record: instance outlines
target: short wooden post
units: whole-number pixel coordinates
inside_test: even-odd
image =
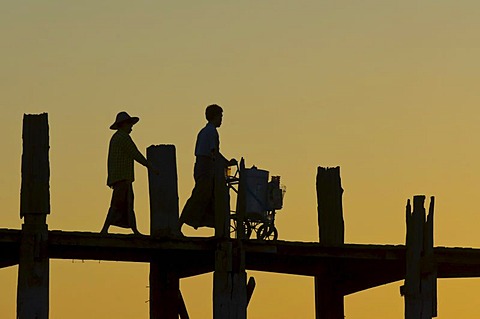
[[[149,172],[149,184],[150,206],[151,221],[150,232],[152,237],[173,236],[179,233],[178,224],[179,212],[177,174],[175,149],[174,145],[160,145],[156,146],[150,146],[147,150],[147,159],[160,170],[158,175]],[[160,256],[154,256],[150,263],[150,319],[178,319],[180,307],[179,281],[179,277],[174,268],[172,258],[169,254],[164,254]]]
[[[179,296],[179,280],[178,276],[172,268],[168,260],[169,255],[164,255],[153,258],[150,264],[150,314],[150,319],[178,319],[180,307]]]
[[[341,186],[340,167],[328,168],[318,167],[316,185],[317,189],[318,217],[320,243],[331,246],[340,246],[344,244],[344,231],[343,208],[342,200],[343,190]]]
[[[49,261],[47,253],[48,229],[46,222],[46,215],[50,213],[50,203],[49,180],[50,176],[49,159],[49,142],[48,115],[44,113],[39,115],[24,115],[23,124],[22,180],[21,187],[20,216],[24,218],[20,248],[17,294],[17,319],[47,319],[49,312]]]
[[[213,294],[214,310],[213,319],[246,319],[247,299],[246,277],[245,266],[245,253],[239,241],[235,245],[231,242],[223,241],[218,244],[215,258],[214,287]]]
[[[316,318],[319,319],[340,319],[344,318],[344,297],[342,293],[336,289],[336,282],[335,267],[328,267],[325,274],[315,277],[315,296]]]
[[[436,263],[434,257],[434,205],[435,199],[432,195],[430,199],[429,211],[424,229],[424,238],[423,243],[424,255],[422,265],[422,276],[421,289],[424,294],[422,309],[423,319],[430,319],[433,317],[437,317],[437,272]]]
[[[328,168],[318,167],[316,185],[317,192],[318,212],[319,236],[321,245],[334,246],[339,246],[344,244],[344,227],[342,198],[343,190],[341,186],[340,171],[340,167]],[[315,277],[315,285],[316,319],[344,319],[344,294],[337,288],[336,279],[342,275],[337,273],[337,268],[335,264],[327,264],[324,274]]]
[[[238,239],[245,239],[246,235],[246,231],[244,221],[245,223],[246,205],[246,199],[245,178],[244,174],[245,170],[245,163],[243,157],[240,162],[239,169],[240,167],[239,176],[238,192],[237,199],[236,211],[237,223],[237,228],[236,226],[237,235],[236,233]]]
[[[217,154],[215,158],[215,163],[214,196],[215,224],[215,238],[229,238],[230,212],[230,208],[228,188],[226,182],[226,177],[225,173],[226,165],[225,161],[221,155]]]
[[[411,210],[410,200],[407,201],[406,212],[406,223],[407,227],[406,242],[406,267],[405,284],[402,289],[405,299],[405,319],[430,319],[437,315],[436,286],[436,270],[433,252],[433,225],[434,197],[431,198],[429,213],[427,220],[424,206],[425,196],[421,195],[416,195],[413,201],[413,213]]]
[[[425,216],[424,201],[426,196],[414,196],[413,209],[413,214],[411,211],[410,200],[408,200],[406,210],[406,222],[407,226],[406,243],[406,261],[405,294],[405,319],[421,319],[422,302],[421,298],[420,283],[421,273],[420,264],[423,241],[423,232]]]

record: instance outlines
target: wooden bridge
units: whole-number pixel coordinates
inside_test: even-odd
[[[177,237],[178,209],[175,150],[171,145],[151,146],[146,154],[160,169],[159,176],[149,175],[151,210],[151,236],[121,235],[104,235],[97,233],[48,230],[46,216],[49,212],[48,122],[46,114],[25,116],[23,134],[21,214],[24,220],[21,230],[0,228],[0,268],[19,264],[17,300],[17,317],[21,319],[48,318],[49,300],[49,259],[107,260],[150,263],[150,319],[189,318],[179,288],[179,278],[214,272],[213,302],[215,319],[246,318],[246,310],[255,285],[252,278],[247,282],[246,270],[315,276],[316,319],[343,319],[343,302],[344,296],[377,286],[405,279],[401,292],[405,299],[405,319],[431,318],[436,316],[436,278],[480,277],[480,249],[437,247],[433,246],[433,223],[434,197],[431,198],[428,215],[424,207],[425,196],[414,196],[413,211],[408,200],[406,211],[407,232],[406,245],[367,245],[345,244],[343,240],[343,222],[339,168],[324,169],[319,166],[317,180],[320,243],[253,240],[243,238],[244,203],[241,179],[237,204],[238,230],[235,238],[230,238],[228,194],[221,165],[217,167],[215,188],[216,230],[213,238]]]

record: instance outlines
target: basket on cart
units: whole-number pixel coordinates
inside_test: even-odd
[[[280,185],[280,176],[272,176],[270,181],[268,181],[269,175],[268,171],[259,169],[254,166],[251,168],[238,168],[234,175],[227,174],[227,182],[230,188],[238,194],[238,187],[241,176],[243,182],[245,206],[244,227],[243,227],[245,234],[244,238],[248,239],[255,233],[257,239],[268,240],[276,240],[278,237],[278,231],[275,225],[275,219],[276,211],[281,209],[283,205],[283,199],[285,192],[285,187]],[[235,211],[232,211],[231,218],[231,234],[236,237],[238,229],[238,221],[239,217]],[[237,195],[237,201],[239,200]]]

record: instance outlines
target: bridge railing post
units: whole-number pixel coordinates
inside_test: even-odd
[[[437,316],[436,275],[436,269],[433,250],[433,228],[434,206],[434,197],[431,197],[428,218],[424,209],[425,196],[421,195],[416,195],[413,200],[413,213],[410,204],[410,200],[407,201],[406,212],[406,265],[405,284],[402,288],[402,293],[405,299],[405,319],[430,319]]]
[[[316,182],[318,209],[318,221],[320,244],[328,246],[340,246],[344,244],[344,227],[342,201],[343,190],[341,186],[340,171],[340,167],[328,168],[318,167]],[[315,293],[316,319],[344,319],[344,296],[342,292],[338,290],[339,285],[336,284],[336,280],[342,276],[339,272],[337,265],[327,262],[323,270],[321,275],[315,276]]]
[[[147,150],[147,159],[160,170],[158,175],[149,172],[150,215],[151,215],[150,233],[152,237],[158,237],[175,236],[179,234],[179,227],[178,223],[179,215],[178,192],[176,158],[175,145],[158,145],[156,146],[150,146]],[[170,254],[166,253],[165,254],[152,256],[150,263],[150,275],[149,279],[150,295],[150,319],[178,319],[179,311],[181,304],[181,294],[179,293],[180,283],[179,276],[175,270],[175,262]]]
[[[23,220],[19,257],[17,296],[17,319],[47,319],[49,312],[49,261],[47,253],[48,241],[48,226],[46,222],[46,215],[50,213],[50,198],[49,181],[50,177],[49,156],[49,142],[48,115],[45,113],[37,115],[24,115],[23,127],[22,179],[21,186],[20,215]]]

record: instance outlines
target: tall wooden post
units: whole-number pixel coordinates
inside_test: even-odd
[[[179,235],[179,226],[178,228],[179,212],[178,183],[176,160],[176,151],[174,145],[153,145],[147,148],[147,158],[159,171],[158,175],[149,172],[149,184],[150,206],[151,226],[150,224],[151,236],[155,237],[164,236],[174,236]]]
[[[214,310],[213,319],[246,319],[247,299],[246,277],[245,266],[245,253],[240,240],[233,242],[228,240],[230,219],[229,196],[225,178],[225,164],[222,158],[218,155],[215,161],[215,216],[216,224],[215,235],[219,240],[216,251],[215,262],[213,297]]]
[[[226,183],[226,177],[225,173],[226,165],[225,161],[221,155],[217,154],[215,159],[214,176],[215,174],[214,187],[214,196],[215,226],[215,238],[229,238],[230,213],[230,209],[229,196],[228,189]]]
[[[406,223],[407,227],[406,242],[406,267],[405,284],[402,289],[405,299],[405,319],[430,319],[437,316],[436,283],[436,270],[433,252],[433,227],[434,205],[434,197],[431,198],[428,217],[427,220],[424,206],[425,196],[414,196],[412,213],[409,199],[407,202],[406,211]]]
[[[340,171],[340,167],[328,168],[318,167],[316,183],[318,208],[318,219],[320,244],[330,246],[339,246],[344,244],[344,228],[342,198],[343,190],[341,186]],[[325,272],[321,275],[315,277],[315,285],[316,319],[344,319],[344,294],[339,290],[335,280],[342,274],[337,274],[337,268],[335,264],[330,263],[326,265]]]
[[[147,159],[160,170],[158,175],[149,172],[149,188],[151,221],[150,232],[152,237],[173,236],[179,234],[178,221],[179,215],[178,192],[175,145],[159,145],[157,146],[150,146],[147,150]],[[150,264],[150,319],[178,319],[179,303],[179,279],[178,275],[175,271],[172,258],[169,254],[164,254],[160,256],[154,256]]]
[[[243,158],[242,158],[239,165],[239,179],[236,210],[237,225],[236,229],[237,235],[236,233],[238,239],[245,239],[246,237],[245,219],[246,211],[246,200],[245,177],[245,162]]]
[[[20,248],[17,294],[17,319],[47,319],[49,312],[49,260],[47,254],[48,226],[46,222],[46,215],[50,213],[50,201],[49,180],[50,176],[49,159],[49,142],[48,115],[44,113],[39,115],[24,115],[23,124],[22,180],[21,185],[20,215],[23,220]]]

